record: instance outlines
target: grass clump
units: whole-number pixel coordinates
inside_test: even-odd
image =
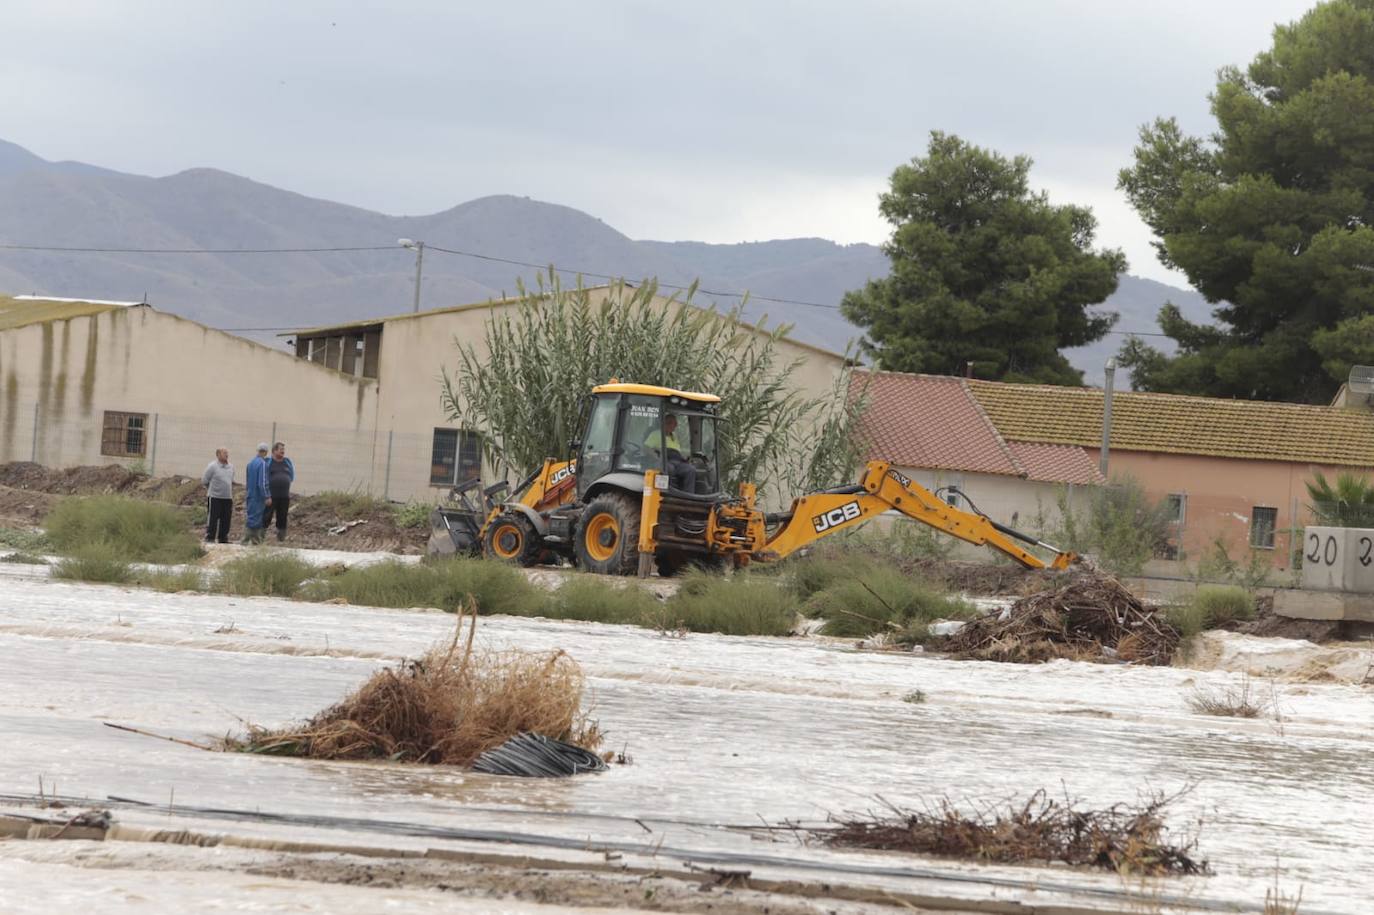
[[[972,605],[892,568],[870,567],[834,583],[812,596],[802,609],[806,615],[826,620],[820,632],[827,635],[856,638],[888,633],[901,643],[918,643],[925,640],[928,624],[938,619],[971,619],[976,613]]]
[[[161,569],[137,576],[138,584],[166,593],[176,593],[186,591],[201,591],[204,585],[200,571],[194,568],[180,568],[178,569]]]
[[[392,507],[397,526],[407,529],[426,529],[430,527],[430,516],[434,510],[434,506],[424,502],[414,501]]]
[[[130,583],[134,578],[134,568],[122,555],[122,551],[109,544],[97,542],[83,545],[70,555],[63,558],[54,565],[52,571],[53,578],[100,583]]]
[[[363,518],[376,513],[389,510],[391,506],[387,501],[363,492],[348,492],[340,490],[326,490],[309,497],[311,506],[335,515],[341,521],[345,521]]]
[[[527,616],[539,615],[544,605],[542,592],[529,582],[519,570],[500,562],[462,557],[454,557],[435,562],[414,565],[391,561],[349,569],[330,581],[328,588],[332,596],[341,597],[353,604],[399,608],[434,607],[452,612],[463,606],[468,597],[474,599],[479,613]]]
[[[616,624],[649,625],[660,605],[652,595],[631,582],[619,583],[594,575],[578,575],[567,580],[549,596],[542,614],[550,618]]]
[[[6,546],[23,553],[39,554],[51,550],[52,546],[47,537],[42,531],[16,528],[8,528],[0,527],[0,546]]]
[[[275,730],[251,727],[246,737],[226,740],[226,748],[248,752],[326,759],[375,760],[467,766],[483,753],[522,733],[540,734],[594,751],[602,741],[601,734],[580,709],[585,678],[578,664],[565,653],[474,650],[475,607],[469,604],[471,615],[465,641],[462,637],[462,620],[451,644],[437,646],[419,659],[375,672],[358,690],[301,725]]]
[[[294,597],[302,583],[313,576],[315,571],[311,565],[289,554],[271,552],[247,555],[231,561],[222,566],[215,577],[214,588],[225,593],[242,596],[265,595],[284,597]]]
[[[1260,697],[1248,676],[1243,676],[1239,684],[1216,688],[1197,687],[1185,698],[1189,707],[1194,713],[1223,717],[1258,718],[1277,706],[1272,700]]]
[[[0,562],[15,564],[45,565],[47,561],[44,557],[31,553],[20,551],[0,557]]]
[[[1207,585],[1199,587],[1187,602],[1169,607],[1166,611],[1166,617],[1179,631],[1182,638],[1187,639],[1203,631],[1220,627],[1234,621],[1252,619],[1255,614],[1255,603],[1253,595],[1242,587],[1233,585]]]
[[[727,577],[704,571],[693,571],[683,576],[678,592],[653,612],[650,624],[661,629],[719,633],[729,635],[790,635],[794,629],[797,615],[797,599],[773,578],[740,573]]]
[[[203,555],[198,540],[190,529],[185,511],[167,504],[110,495],[67,499],[58,504],[46,518],[44,524],[48,538],[57,552],[72,556],[93,545],[104,555],[114,555],[128,562],[175,564],[193,561]]]

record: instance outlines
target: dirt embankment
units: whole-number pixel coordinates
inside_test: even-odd
[[[199,480],[179,475],[153,477],[116,465],[53,469],[29,462],[0,463],[0,527],[37,527],[61,498],[111,494],[199,509],[205,505],[205,490]],[[358,551],[387,551],[406,554],[424,553],[429,528],[415,529],[400,526],[392,509],[379,500],[322,496],[292,498],[287,544],[298,547]],[[241,537],[244,528],[243,487],[235,485],[232,536]],[[204,511],[197,511],[190,526],[200,530],[204,523]],[[329,534],[330,529],[355,521],[363,521],[338,534]]]

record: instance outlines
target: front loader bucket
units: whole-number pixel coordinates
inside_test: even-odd
[[[476,512],[458,509],[436,508],[431,514],[431,534],[427,548],[427,554],[444,556],[458,554],[476,556],[481,552],[480,534],[481,520]]]

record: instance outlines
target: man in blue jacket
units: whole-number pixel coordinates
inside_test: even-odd
[[[245,505],[247,534],[244,543],[261,543],[264,539],[266,523],[264,516],[269,497],[267,470],[269,447],[265,441],[257,446],[257,455],[248,464],[247,471]]]

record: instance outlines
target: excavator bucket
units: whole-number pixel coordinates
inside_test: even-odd
[[[477,556],[481,551],[481,530],[486,514],[469,499],[468,493],[480,486],[480,480],[473,479],[455,487],[449,495],[449,505],[435,508],[430,517],[431,533],[427,546],[427,554],[432,555],[447,556],[456,554]]]

